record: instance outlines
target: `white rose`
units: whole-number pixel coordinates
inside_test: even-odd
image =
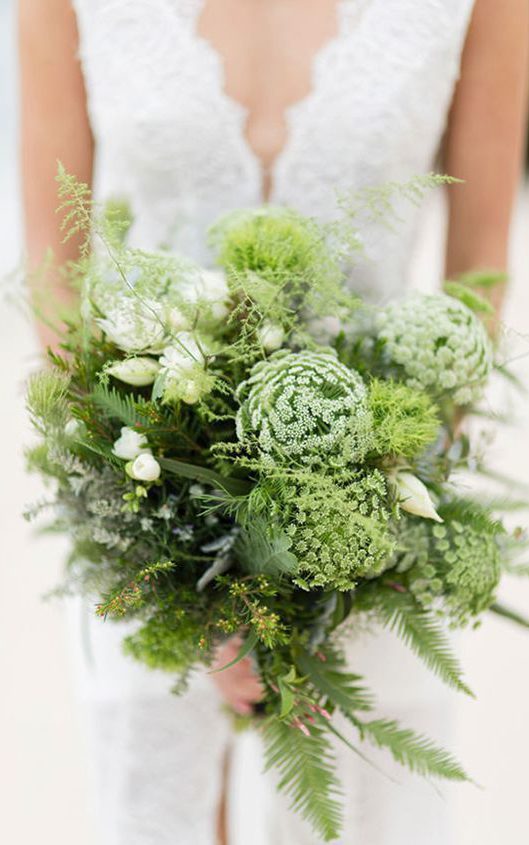
[[[265,320],[257,332],[259,340],[264,349],[269,352],[275,351],[281,347],[285,338],[285,332],[281,326]]]
[[[108,309],[104,318],[96,320],[98,324],[111,342],[124,351],[130,353],[150,351],[159,352],[163,347],[165,328],[162,309],[155,300],[134,298],[130,296],[120,298]]]
[[[148,443],[145,435],[139,433],[126,426],[121,428],[121,435],[115,442],[112,450],[113,454],[122,459],[127,460],[133,460],[138,457],[141,453],[148,451]]]
[[[442,518],[437,514],[428,490],[421,480],[411,473],[402,471],[395,474],[391,479],[398,492],[400,505],[403,510],[409,513],[439,522],[443,522]]]
[[[153,384],[159,371],[160,367],[159,363],[154,359],[145,357],[138,357],[117,361],[105,370],[119,380],[130,385],[139,387]]]
[[[131,464],[127,465],[127,472],[133,479],[148,482],[157,480],[160,476],[161,472],[161,468],[159,463],[151,454],[146,452],[139,455],[136,458]]]

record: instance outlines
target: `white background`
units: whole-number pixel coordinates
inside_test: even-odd
[[[20,516],[26,504],[44,495],[36,479],[25,476],[22,449],[29,439],[23,396],[25,375],[38,364],[37,346],[30,323],[17,308],[18,288],[15,278],[5,275],[21,258],[16,141],[15,39],[11,2],[0,0],[0,126],[5,127],[0,136],[0,405],[0,837],[8,845],[87,845],[96,841],[89,811],[86,751],[76,707],[64,613],[57,602],[43,602],[40,596],[55,585],[66,546],[55,539],[35,539],[30,526]],[[470,686],[478,693],[478,702],[458,700],[456,752],[482,787],[464,786],[446,792],[456,803],[458,826],[457,845],[514,845],[527,842],[529,734],[529,631],[524,632],[495,619],[488,619],[479,631],[464,634],[459,646]],[[505,321],[510,328],[516,354],[529,346],[529,200],[522,191],[513,234],[513,280]],[[499,434],[494,449],[498,468],[529,480],[529,400],[516,399],[517,426]],[[432,221],[439,217],[435,201],[415,262],[415,277],[426,284],[438,275],[440,249]],[[529,583],[513,580],[503,588],[503,599],[529,613]],[[522,358],[517,368],[527,378],[527,362]]]

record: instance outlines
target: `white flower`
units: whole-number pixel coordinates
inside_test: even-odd
[[[138,455],[134,461],[130,464],[126,468],[129,475],[134,479],[148,482],[157,480],[160,476],[161,472],[161,467],[157,460],[150,453],[146,452]]]
[[[180,375],[185,372],[191,370],[197,363],[203,365],[205,361],[204,356],[193,335],[187,332],[181,332],[176,336],[174,344],[164,348],[160,361],[161,368],[169,375]]]
[[[184,314],[178,307],[174,307],[169,311],[168,318],[168,322],[171,329],[176,332],[188,331],[192,328],[192,323],[189,317]]]
[[[275,351],[281,347],[285,338],[285,333],[282,327],[269,321],[264,321],[257,331],[259,340],[264,349],[269,352]]]
[[[96,321],[107,336],[109,340],[125,352],[133,353],[138,352],[159,352],[163,348],[165,333],[162,307],[155,300],[135,298],[129,295],[121,297],[114,302],[113,306],[108,309],[105,317]]]
[[[222,320],[228,314],[228,309],[226,305],[229,295],[229,291],[225,275],[222,271],[216,270],[204,270],[201,274],[201,283],[199,297],[208,303],[211,307],[213,317],[218,320]]]
[[[138,387],[145,386],[152,384],[155,380],[160,368],[159,363],[152,358],[142,357],[137,357],[118,361],[108,367],[106,371],[119,380],[127,384]]]
[[[80,421],[74,418],[70,418],[64,426],[64,432],[65,436],[69,438],[73,438],[77,436],[80,432],[82,428],[82,425]]]
[[[307,326],[308,330],[314,339],[319,343],[324,344],[328,344],[339,334],[343,327],[339,317],[329,315],[318,318],[313,318],[309,320]]]
[[[139,433],[126,426],[121,428],[121,435],[115,442],[112,450],[113,454],[122,459],[127,460],[134,460],[142,453],[148,452],[148,443],[145,435]]]
[[[169,318],[172,328],[177,331],[186,331],[191,328],[192,320],[186,313],[186,307],[192,311],[198,311],[197,306],[203,303],[208,309],[210,314],[216,321],[220,321],[226,317],[228,310],[226,303],[229,297],[229,291],[225,275],[222,271],[210,270],[203,270],[198,273],[194,273],[181,284],[179,291],[182,303],[182,308],[173,308],[170,313]]]
[[[395,486],[399,497],[400,507],[405,511],[414,515],[433,520],[437,522],[443,522],[442,518],[437,514],[427,488],[414,474],[405,471],[401,471],[391,476],[391,480]]]

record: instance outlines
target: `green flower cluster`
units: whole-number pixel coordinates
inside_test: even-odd
[[[456,404],[466,404],[478,398],[490,373],[492,365],[492,348],[483,325],[471,310],[460,301],[443,294],[426,296],[414,295],[404,300],[390,304],[377,315],[376,322],[378,337],[384,344],[388,361],[403,368],[408,386],[439,393],[450,391]]]
[[[338,466],[361,461],[372,444],[371,414],[368,407],[366,386],[360,376],[340,363],[332,352],[320,351],[287,352],[283,351],[255,365],[248,380],[240,386],[238,394],[242,403],[237,415],[237,433],[240,441],[250,441],[255,437],[260,452],[274,463],[288,461],[314,466],[323,462],[328,466]]]
[[[499,545],[494,530],[483,530],[483,526],[465,524],[457,520],[436,524],[403,516],[399,524],[398,559],[397,571],[404,573],[407,587],[420,604],[426,608],[438,606],[443,608],[443,614],[447,614],[455,626],[462,626],[492,605],[501,574]]]
[[[341,485],[327,477],[314,476],[304,479],[286,505],[285,532],[293,542],[289,550],[298,558],[298,573],[295,582],[304,589],[320,587],[348,590],[354,587],[360,577],[373,577],[383,571],[394,548],[388,529],[390,514],[387,507],[388,493],[386,482],[381,472],[376,470],[359,474],[353,480]]]

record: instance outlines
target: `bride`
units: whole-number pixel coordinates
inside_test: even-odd
[[[447,276],[478,268],[506,268],[511,205],[519,176],[525,117],[529,10],[526,0],[211,0],[19,0],[22,101],[22,155],[27,242],[30,260],[37,265],[50,245],[58,267],[75,256],[75,243],[62,244],[56,228],[56,159],[93,187],[96,198],[126,198],[134,214],[131,240],[145,249],[166,246],[208,263],[204,233],[221,212],[265,202],[288,205],[313,216],[332,216],[337,194],[426,173],[440,152],[442,170],[466,181],[448,190],[449,219],[446,255]],[[123,630],[89,620],[90,660],[85,657],[80,684],[92,721],[103,842],[109,845],[201,845],[263,842],[267,845],[309,845],[315,838],[272,794],[264,777],[249,785],[229,756],[230,730],[220,702],[244,714],[259,700],[260,688],[249,660],[211,678],[197,675],[186,698],[169,695],[170,681],[128,661],[118,649]],[[429,785],[396,772],[399,783],[384,777],[350,754],[339,753],[339,763],[348,801],[343,843],[369,845],[448,845],[453,842],[446,805]],[[363,633],[352,637],[348,652],[355,671],[368,670],[387,712],[434,736],[449,732],[449,705],[437,686],[389,635]],[[365,259],[356,269],[350,285],[375,301],[402,293],[419,211],[405,207],[397,234],[373,224],[365,234]],[[241,803],[247,815],[251,801],[250,833],[242,835]],[[227,663],[237,644],[224,645],[218,660]],[[56,272],[57,294],[66,299]]]

